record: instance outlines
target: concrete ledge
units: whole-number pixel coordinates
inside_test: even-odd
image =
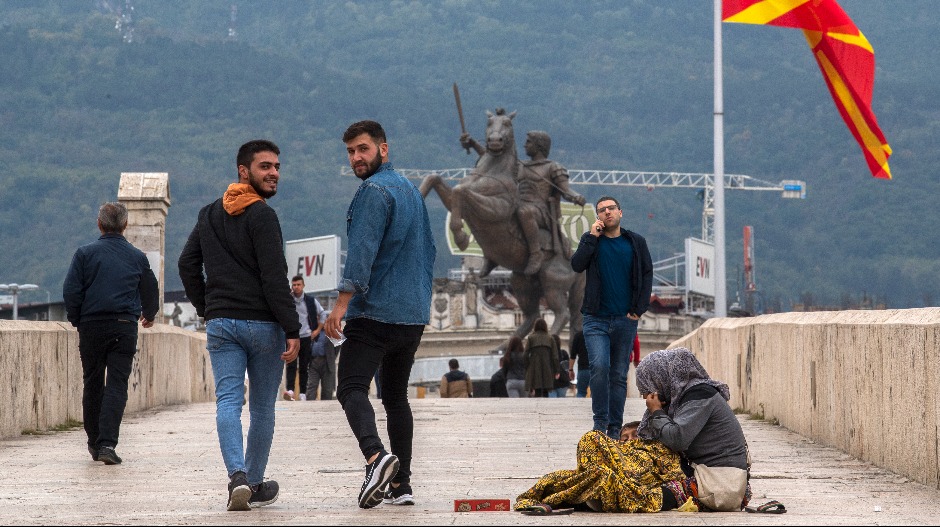
[[[793,431],[934,488],[940,488],[938,429],[940,413],[940,307],[903,310],[786,313],[747,318],[712,319],[687,336],[672,343],[670,347],[685,346],[692,350],[713,377],[728,383],[732,390],[731,406],[773,420]]]
[[[72,420],[82,421],[82,404],[83,378],[76,330],[65,322],[37,322],[0,320],[0,438],[16,436],[25,431],[45,431]],[[150,329],[139,329],[138,348],[129,382],[129,396],[126,412],[135,412],[159,406],[214,400],[214,382],[207,352],[205,334],[188,331],[169,325],[158,324]]]

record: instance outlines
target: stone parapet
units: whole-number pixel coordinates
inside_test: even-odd
[[[747,318],[711,319],[690,334],[672,343],[670,347],[685,346],[693,351],[712,377],[727,383],[732,391],[731,406],[779,423],[794,432],[890,470],[933,488],[940,488],[939,430],[940,416],[940,308],[897,310],[784,313]]]
[[[40,322],[0,320],[0,402],[0,438],[17,436],[26,431],[45,431],[70,421],[82,421],[82,405],[83,377],[78,345],[78,333],[70,324],[63,322]],[[129,382],[128,413],[165,405],[210,401],[214,400],[214,382],[204,334],[158,323],[151,329],[139,329],[138,348]]]

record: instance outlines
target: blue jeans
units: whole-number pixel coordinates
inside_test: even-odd
[[[623,420],[623,414],[626,396],[626,381],[629,364],[629,357],[637,330],[638,322],[623,316],[594,316],[585,314],[583,318],[583,330],[590,366],[590,385],[594,423],[594,429],[618,439]]]
[[[239,471],[246,472],[249,484],[256,485],[263,481],[274,433],[275,417],[274,411],[284,364],[280,357],[286,348],[285,334],[279,323],[218,318],[206,322],[207,344],[214,376],[217,408],[216,424],[222,456],[229,476]],[[250,389],[248,405],[250,418],[246,449],[243,444],[241,415],[244,397],[244,382],[246,370]]]
[[[560,387],[549,391],[548,396],[550,398],[563,398],[567,396],[568,387]]]

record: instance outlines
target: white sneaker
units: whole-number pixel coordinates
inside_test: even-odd
[[[292,401],[295,400],[293,390],[288,390],[283,393],[283,398],[288,401]]]
[[[299,400],[304,401],[306,401],[306,395],[305,393],[301,393],[299,396]]]

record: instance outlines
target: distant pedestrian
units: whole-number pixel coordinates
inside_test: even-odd
[[[554,389],[549,392],[549,398],[562,398],[567,397],[567,393],[571,385],[568,373],[569,354],[566,349],[561,348],[561,341],[559,335],[552,334],[555,344],[559,359],[558,370],[554,385]]]
[[[308,400],[315,400],[319,392],[319,400],[331,400],[335,391],[336,375],[336,356],[338,350],[322,330],[313,341],[310,365],[309,366],[307,392]],[[324,312],[324,321],[327,316]]]
[[[634,339],[631,355],[634,367],[637,367],[639,364],[641,359],[640,344],[639,336],[638,332]]]
[[[230,184],[223,197],[200,209],[196,223],[179,257],[178,268],[187,296],[195,307],[198,315],[205,318],[207,342],[215,383],[216,407],[216,427],[222,455],[229,478],[227,507],[228,511],[245,510],[273,503],[279,496],[279,483],[264,478],[274,433],[275,409],[284,363],[292,361],[298,356],[300,323],[289,285],[282,235],[277,214],[265,201],[276,194],[280,175],[279,148],[269,140],[253,140],[241,146],[236,157],[238,182]],[[248,403],[250,419],[246,448],[244,443],[241,418],[246,370],[250,386]]]
[[[291,280],[291,292],[301,325],[301,329],[299,334],[300,350],[297,358],[286,364],[285,392],[283,396],[285,400],[306,400],[309,370],[309,364],[311,360],[312,342],[321,333],[322,325],[320,318],[323,308],[313,296],[304,292],[305,282],[302,275],[296,275]],[[298,384],[295,391],[295,381]]]
[[[580,398],[586,398],[591,374],[590,370],[587,350],[585,346],[583,331],[578,331],[573,337],[571,345],[571,352],[569,358],[568,376],[571,381],[576,381],[576,396]],[[577,365],[577,372],[575,372],[575,365]]]
[[[510,339],[505,351],[503,359],[505,363],[506,371],[506,389],[510,398],[526,398],[530,394],[526,388],[527,357],[522,339],[518,336],[514,335]]]
[[[473,398],[473,387],[472,382],[468,374],[459,370],[459,361],[456,359],[450,359],[449,364],[450,371],[442,377],[440,385],[440,398]]]
[[[649,307],[652,288],[653,267],[646,240],[638,234],[621,227],[622,212],[619,201],[605,195],[596,202],[597,219],[588,232],[582,235],[577,249],[571,259],[572,270],[586,273],[586,284],[582,308],[584,337],[589,358],[591,373],[590,383],[594,428],[614,439],[619,439],[627,390],[626,382],[632,344],[636,334],[639,320]]]
[[[509,397],[507,389],[507,380],[506,376],[507,372],[506,361],[505,357],[501,357],[499,362],[500,368],[491,376],[490,381],[489,396],[494,397],[505,398]]]
[[[159,307],[159,285],[145,254],[127,241],[123,235],[128,223],[127,207],[120,202],[109,202],[100,206],[97,223],[101,235],[98,240],[79,248],[74,255],[63,285],[63,295],[68,321],[78,329],[80,355],[83,373],[83,390],[82,407],[88,450],[93,460],[110,465],[119,464],[123,461],[116,453],[120,428],[128,397],[128,382],[137,348],[138,320],[146,328],[152,327]]]
[[[341,404],[367,464],[358,502],[361,508],[372,508],[383,502],[399,505],[415,504],[410,484],[414,429],[412,412],[408,399],[408,383],[415,355],[425,327],[429,323],[434,260],[436,252],[428,215],[422,195],[414,185],[395,170],[389,160],[386,133],[376,121],[361,121],[350,126],[343,135],[351,168],[362,181],[347,211],[348,252],[336,304],[325,323],[325,332],[332,338],[346,337],[339,360],[337,397]],[[386,450],[378,434],[374,410],[368,396],[374,374],[381,365],[381,399],[386,411],[390,453]]]
[[[554,390],[556,381],[559,376],[558,370],[559,366],[558,351],[554,340],[548,332],[548,326],[544,319],[539,318],[535,323],[532,333],[526,338],[526,359],[527,363],[526,378],[526,389],[532,397],[548,397],[550,391]]]

